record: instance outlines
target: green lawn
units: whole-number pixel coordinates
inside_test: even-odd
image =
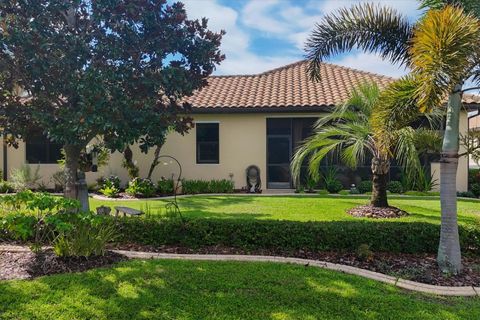
[[[368,203],[368,198],[364,197],[340,196],[277,196],[273,197],[257,196],[194,196],[196,197],[179,198],[179,203],[184,216],[192,218],[226,218],[291,220],[298,221],[337,221],[358,219],[344,213],[347,209],[355,206]],[[394,221],[440,223],[440,201],[438,197],[408,197],[390,196],[390,205],[396,206],[412,214],[408,217],[402,218]],[[161,200],[117,201],[103,201],[90,198],[90,203],[92,208],[102,205],[113,206],[123,205],[144,210],[152,214],[161,214],[165,212],[165,201]],[[459,218],[460,223],[469,223],[480,220],[480,200],[459,200],[458,204]]]
[[[443,298],[406,292],[394,287],[358,277],[311,267],[268,263],[168,261],[156,260],[142,261],[138,260],[119,264],[111,269],[100,269],[83,273],[44,277],[31,281],[0,281],[0,319],[242,319],[416,319],[480,319],[480,304],[478,298]]]

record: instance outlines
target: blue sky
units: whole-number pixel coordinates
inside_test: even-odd
[[[365,0],[184,0],[189,18],[198,18],[205,17],[209,18],[209,25],[212,30],[218,31],[222,29],[227,32],[223,39],[221,50],[226,54],[226,59],[217,69],[215,74],[254,74],[303,59],[303,44],[317,21],[321,19],[323,15],[333,12],[342,7],[348,7],[358,2],[368,2]],[[334,63],[363,70],[396,77],[406,73],[404,69],[382,60],[373,54],[355,51],[330,59]],[[393,7],[413,21],[422,13],[418,10],[418,2],[413,0],[370,0],[369,2],[379,3]]]

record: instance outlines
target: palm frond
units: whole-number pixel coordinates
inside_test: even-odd
[[[416,91],[417,101],[421,111],[428,111],[441,104],[442,99],[458,85],[463,83],[466,77],[474,66],[472,59],[472,43],[480,43],[480,21],[472,15],[466,13],[461,8],[447,5],[441,10],[430,9],[416,27],[409,52],[411,59],[411,68],[418,78],[418,85]]]
[[[400,166],[409,169],[406,171],[414,177],[422,168],[419,158],[417,149],[415,143],[415,130],[411,127],[406,127],[395,131],[394,135],[396,136],[396,143],[394,149],[394,155]]]
[[[475,16],[480,17],[480,2],[477,0],[422,0],[420,5],[419,9],[435,9],[439,10],[447,5],[458,6],[464,8],[466,12],[474,14]]]
[[[330,56],[358,48],[365,51],[378,53],[384,58],[396,63],[405,63],[408,59],[408,46],[412,33],[412,27],[407,18],[391,8],[367,3],[355,5],[350,8],[344,8],[334,13],[327,15],[318,23],[308,39],[306,45],[306,56],[311,62],[308,69],[309,74],[314,79],[320,79],[320,63]]]

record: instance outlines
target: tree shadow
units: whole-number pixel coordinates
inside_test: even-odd
[[[388,285],[357,277],[311,267],[263,263],[139,260],[119,264],[115,268],[94,270],[89,272],[45,277],[30,281],[14,281],[0,282],[0,313],[4,319],[212,319],[425,319],[479,319],[480,307],[475,299],[451,299],[408,293]]]

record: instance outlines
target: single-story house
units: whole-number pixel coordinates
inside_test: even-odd
[[[391,82],[393,78],[327,63],[321,64],[321,82],[311,81],[306,72],[307,61],[301,61],[258,74],[249,75],[211,76],[208,81],[209,85],[188,98],[193,107],[192,116],[197,126],[184,136],[171,132],[160,154],[173,156],[181,163],[184,177],[188,179],[233,179],[236,189],[246,186],[246,168],[254,164],[260,168],[263,189],[292,188],[293,184],[289,168],[291,156],[295,149],[311,132],[311,126],[321,113],[328,112],[331,107],[344,101],[353,87],[365,81],[374,81],[383,87]],[[51,176],[60,169],[56,163],[60,154],[60,146],[51,143],[43,137],[31,137],[17,149],[4,147],[0,152],[1,166],[7,178],[12,169],[24,164],[39,165],[43,183],[51,186]],[[98,177],[116,174],[126,183],[128,179],[126,170],[121,166],[122,156],[119,152],[112,154],[108,165],[100,168],[98,172],[87,172],[88,183],[93,183]],[[466,133],[468,129],[468,110],[477,109],[480,103],[480,96],[464,95],[465,110],[461,114],[461,132]],[[344,168],[339,172],[346,187],[351,183],[358,183],[361,176],[369,174],[369,163],[355,171]],[[468,158],[464,157],[459,162],[457,185],[459,191],[467,191]],[[153,176],[154,180],[178,174],[178,170],[173,162],[166,161],[157,168]],[[144,155],[134,146],[134,159],[140,167],[140,174],[146,176],[153,154]],[[431,170],[435,177],[439,176],[439,163],[431,163]]]
[[[470,116],[468,120],[469,126],[469,130],[474,131],[480,131],[480,113],[477,111]],[[472,168],[479,168],[480,166],[480,164],[476,162],[475,161],[474,159],[470,158],[469,163],[469,167]],[[480,142],[480,141],[478,142],[479,144]]]

